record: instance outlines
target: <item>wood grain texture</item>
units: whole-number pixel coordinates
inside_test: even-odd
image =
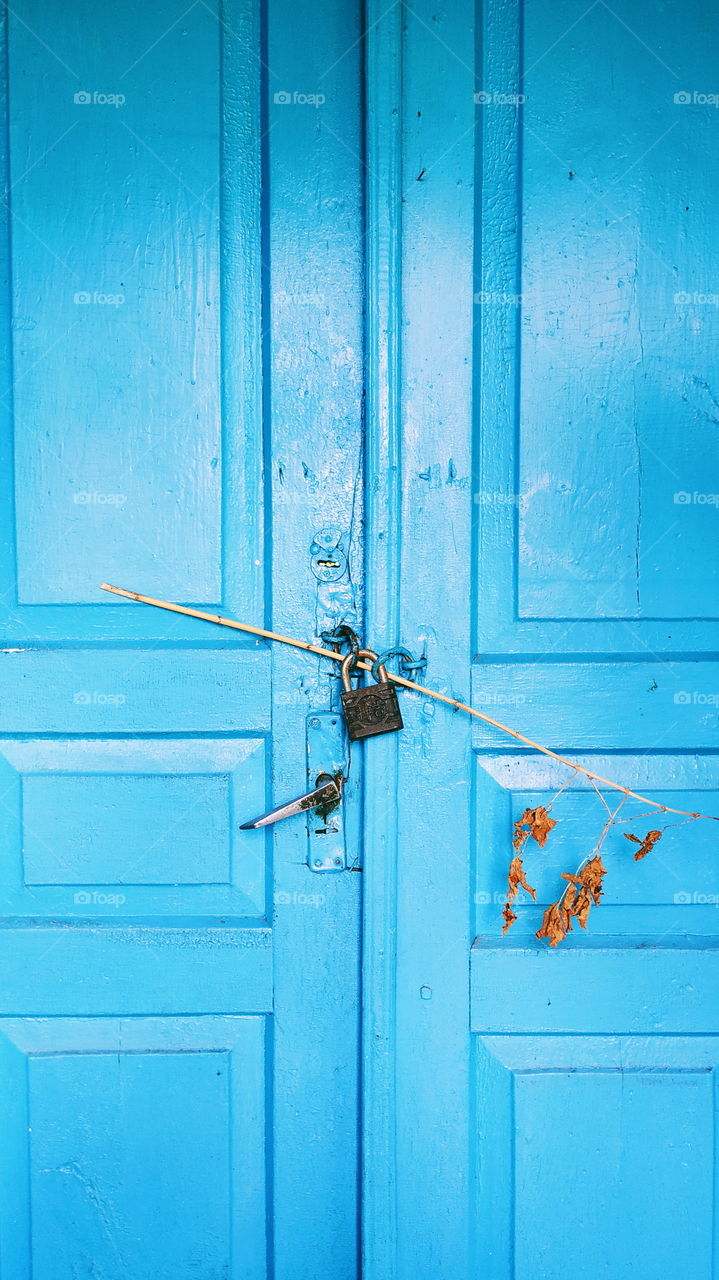
[[[237,1273],[249,1280],[262,1278],[266,1193],[262,1154],[265,1113],[264,1077],[265,1049],[262,1017],[182,1017],[120,1019],[57,1017],[28,1021],[3,1019],[0,1054],[4,1079],[12,1083],[0,1102],[5,1139],[0,1175],[5,1203],[12,1197],[17,1210],[0,1221],[0,1247],[6,1266],[16,1274],[68,1280],[77,1275],[79,1254],[91,1268],[106,1255],[116,1274],[139,1275],[150,1265],[157,1280],[191,1274],[200,1262],[209,1274],[220,1275],[229,1256],[237,1259]],[[207,1173],[213,1176],[212,1194],[208,1194]],[[32,1144],[27,1144],[28,1119],[32,1129]],[[26,1175],[18,1184],[18,1167]]]
[[[402,225],[402,14],[399,7],[387,11],[381,0],[370,0],[366,10],[368,30],[365,56],[367,183],[366,187],[367,287],[366,371],[368,396],[365,451],[367,505],[366,509],[367,635],[382,636],[383,648],[399,642],[401,493]],[[397,1142],[397,1016],[398,806],[399,777],[397,740],[390,735],[366,753],[365,776],[362,972],[362,1274],[376,1278],[397,1275],[399,1218],[398,1183],[403,1153]]]
[[[712,111],[674,98],[684,82],[698,85],[710,78],[706,6],[699,0],[690,7],[690,29],[671,12],[648,26],[642,5],[629,0],[616,11],[583,13],[573,2],[524,4],[486,5],[484,12],[484,86],[491,94],[523,93],[522,107],[490,100],[479,113],[482,160],[482,205],[478,220],[482,266],[478,297],[479,352],[480,466],[475,500],[480,531],[478,647],[487,653],[623,653],[716,651],[716,588],[719,565],[714,554],[716,452],[711,353],[716,340],[717,310],[708,285],[717,253],[711,228],[712,166],[695,168],[691,156],[708,145]]]
[[[261,228],[260,185],[261,141],[258,14],[254,5],[197,6],[186,14],[171,0],[105,14],[100,25],[81,0],[68,12],[49,14],[33,0],[25,0],[10,16],[7,55],[9,86],[4,87],[9,153],[1,158],[10,192],[7,270],[13,343],[6,369],[7,395],[14,415],[6,425],[4,601],[13,606],[0,625],[8,638],[35,634],[48,639],[140,639],[167,636],[166,626],[101,597],[96,586],[111,573],[178,599],[227,605],[259,620],[263,589]],[[196,624],[177,618],[172,634],[191,641],[201,634]]]
[[[358,1256],[359,876],[313,876],[303,821],[276,836],[239,830],[243,821],[305,784],[305,718],[313,706],[325,710],[337,682],[236,632],[113,597],[98,588],[108,577],[260,625],[280,621],[310,637],[360,608],[362,577],[362,315],[360,14],[355,5],[273,3],[156,1],[100,11],[80,0],[55,10],[24,0],[9,16],[1,55],[3,222],[0,250],[6,341],[0,345],[0,541],[3,871],[0,875],[1,1035],[0,1267],[4,1275],[60,1280],[76,1276],[303,1280],[354,1275]],[[317,584],[309,551],[316,531],[340,528],[352,566],[341,583]],[[282,90],[322,94],[327,110],[283,102]],[[356,776],[346,795],[354,799],[353,858],[358,839]]]

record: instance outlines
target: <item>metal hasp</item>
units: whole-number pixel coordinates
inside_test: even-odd
[[[342,793],[340,780],[324,772],[317,776],[315,789],[295,799],[275,808],[258,818],[240,825],[241,830],[253,829],[265,826],[287,817],[318,808],[326,813],[328,806],[340,804]]]
[[[308,782],[311,786],[320,772],[331,775],[341,795],[347,767],[347,743],[342,716],[337,711],[311,714],[307,720],[307,762]],[[308,814],[308,843],[307,864],[312,872],[338,872],[347,869],[344,808],[338,799],[325,802]]]

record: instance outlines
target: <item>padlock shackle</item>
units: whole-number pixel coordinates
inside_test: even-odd
[[[378,656],[375,652],[368,649],[360,649],[356,651],[350,650],[341,663],[341,675],[344,692],[351,692],[351,672],[359,659],[371,659],[373,663],[377,661]],[[388,678],[385,666],[379,665],[376,669],[377,679],[385,683]]]

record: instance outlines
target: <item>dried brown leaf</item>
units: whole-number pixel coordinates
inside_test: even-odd
[[[634,860],[640,860],[652,851],[657,842],[661,839],[663,832],[658,830],[652,830],[642,839],[631,833],[625,833],[625,838],[641,846],[634,854]]]
[[[579,890],[575,901],[573,905],[573,914],[580,924],[583,929],[587,929],[587,923],[592,903],[592,898],[589,891],[586,887],[582,886]]]
[[[505,904],[502,914],[505,921],[502,929],[502,933],[505,934],[516,920],[518,917],[513,911],[508,900]]]
[[[512,841],[512,845],[516,853],[519,854],[529,837],[530,833],[528,829],[522,830],[523,821],[520,817],[514,824],[514,833]]]
[[[606,870],[598,853],[580,870],[579,875],[581,883],[589,892],[595,904],[599,904],[602,894],[602,881]]]
[[[547,938],[550,946],[555,947],[566,937],[567,932],[565,916],[559,902],[551,903],[545,911],[541,927],[536,933],[537,938]]]
[[[565,892],[560,902],[562,917],[562,922],[567,933],[572,931],[572,925],[571,921],[574,914],[574,909],[577,890],[575,885],[571,883]]]
[[[520,886],[531,895],[532,899],[536,901],[536,892],[534,888],[528,884],[526,878],[521,856],[515,856],[510,863],[508,875],[508,902],[513,902],[517,895]]]
[[[540,847],[544,847],[548,836],[556,825],[556,821],[550,817],[546,808],[538,805],[535,809],[527,808],[515,823],[514,828],[515,833],[513,843],[515,849],[518,853],[530,834]]]

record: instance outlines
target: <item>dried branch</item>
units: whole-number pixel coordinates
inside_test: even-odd
[[[673,813],[685,817],[719,821],[717,816],[678,810],[635,792],[582,766],[467,704],[389,671],[388,679],[394,683],[451,706],[485,722],[519,742],[592,780],[640,801],[661,812]],[[271,640],[292,646],[336,662],[341,662],[343,655],[328,649],[278,633],[188,607],[175,604],[103,583],[100,588],[116,595],[142,603],[228,627]],[[365,670],[371,670],[371,664],[361,660],[356,665]]]

